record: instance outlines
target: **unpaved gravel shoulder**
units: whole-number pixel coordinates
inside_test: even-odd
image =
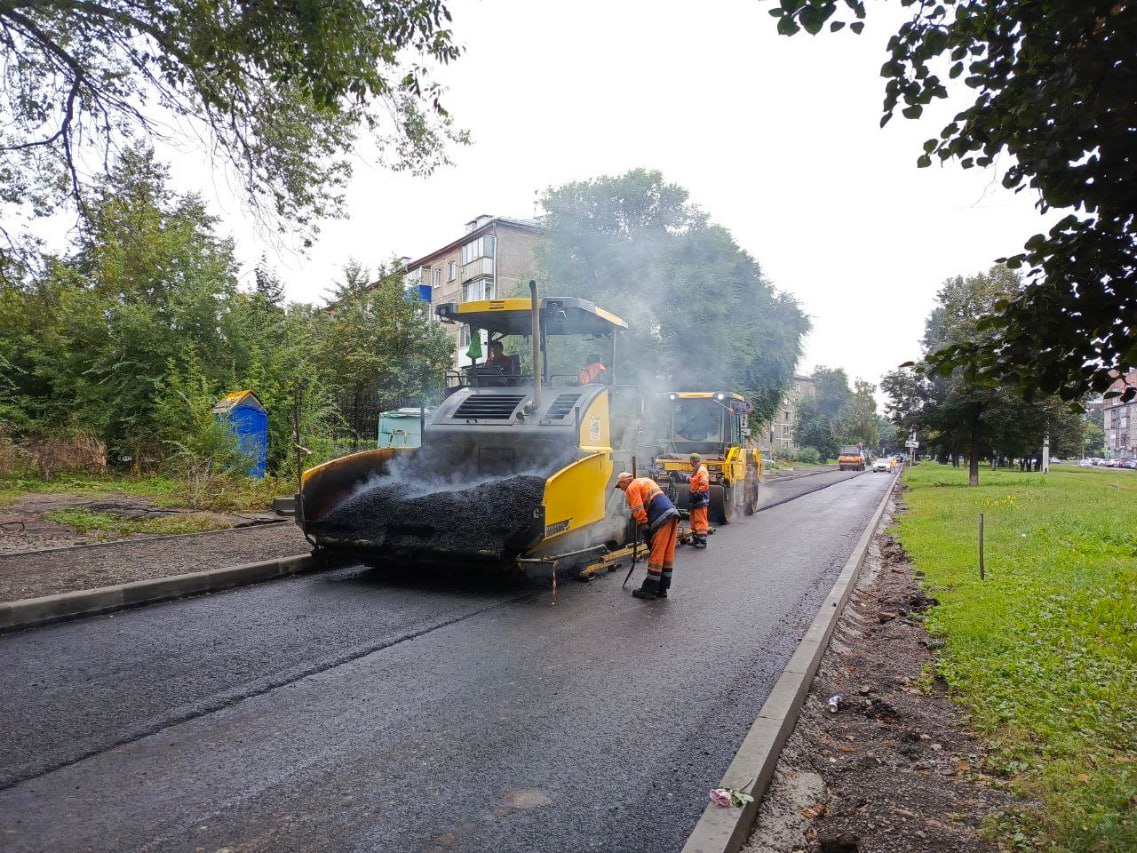
[[[783,751],[772,785],[762,803],[746,853],[789,853],[793,851],[832,853],[958,853],[995,850],[977,836],[980,824],[987,813],[1009,804],[1009,796],[980,772],[984,748],[966,733],[964,719],[938,680],[923,690],[916,686],[935,646],[917,617],[929,605],[900,546],[888,535],[876,536],[856,588],[838,624],[796,726]],[[839,695],[838,712],[828,712],[827,699]],[[898,508],[893,499],[884,523]]]
[[[130,540],[95,546],[66,548],[0,556],[0,601],[5,602],[200,571],[307,553],[311,550],[298,527],[289,520],[278,523],[189,535]]]

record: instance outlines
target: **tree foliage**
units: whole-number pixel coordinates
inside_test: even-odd
[[[374,435],[375,418],[381,409],[403,406],[410,400],[424,400],[439,392],[444,371],[452,365],[453,341],[437,323],[430,322],[427,305],[405,293],[402,270],[397,267],[381,268],[376,279],[356,260],[345,265],[343,281],[336,285],[331,306],[323,319],[316,357],[326,376],[325,386],[347,418],[354,439],[370,440]]]
[[[1009,459],[1040,455],[1044,436],[1049,435],[1055,454],[1076,454],[1081,446],[1082,419],[1053,395],[1031,402],[1016,395],[1014,383],[977,382],[972,372],[960,366],[947,375],[922,363],[888,374],[881,383],[890,400],[887,410],[896,425],[918,431],[929,449],[955,462],[966,455],[970,463],[969,482],[978,485],[980,458]],[[981,319],[997,303],[1020,289],[1019,274],[1004,266],[995,266],[988,273],[948,279],[937,295],[936,305],[926,320],[923,346],[926,357],[964,340],[981,344],[993,333]]]
[[[756,261],[739,247],[725,228],[711,224],[705,214],[689,202],[687,190],[665,181],[659,172],[637,169],[620,176],[573,183],[547,191],[544,201],[547,231],[538,252],[542,277],[558,295],[578,295],[626,318],[632,330],[620,342],[622,375],[658,390],[735,389],[747,395],[755,405],[758,421],[771,418],[785,388],[789,387],[809,322],[792,296],[774,290]]]
[[[173,470],[201,482],[220,465],[233,468],[232,448],[216,427],[210,406],[226,392],[253,389],[269,411],[269,470],[276,474],[295,474],[294,421],[299,418],[301,438],[319,454],[329,455],[342,418],[335,406],[355,390],[377,405],[397,404],[423,388],[424,378],[449,365],[450,343],[416,300],[407,297],[398,274],[368,283],[366,270],[355,264],[350,294],[332,310],[285,303],[279,281],[262,260],[252,290],[239,289],[231,242],[215,234],[215,223],[195,196],[179,196],[169,191],[167,173],[146,149],[127,152],[92,192],[88,224],[70,255],[48,259],[43,272],[21,285],[0,283],[0,430],[24,442],[78,429],[106,443],[112,463],[129,459],[135,468]]]
[[[854,382],[854,390],[850,390],[848,377],[843,368],[830,368],[819,365],[811,376],[814,393],[802,400],[798,407],[794,441],[799,447],[814,447],[822,458],[836,458],[841,444],[861,444],[869,448],[876,448],[881,440],[873,385],[859,379]]]
[[[9,221],[47,213],[67,199],[84,215],[90,211],[91,172],[97,177],[134,136],[153,140],[187,132],[201,137],[238,174],[253,209],[270,218],[295,224],[310,237],[319,219],[337,212],[356,148],[363,136],[374,141],[390,166],[427,171],[442,160],[445,141],[457,138],[426,63],[447,63],[459,55],[447,26],[450,16],[442,0],[324,0],[320,2],[237,0],[202,3],[189,0],[4,0],[0,5],[0,41],[6,83],[0,93],[0,197]],[[11,264],[18,234],[4,225],[8,245],[0,258]]]
[[[1005,188],[1037,191],[1039,210],[1070,210],[1049,232],[1032,237],[1021,252],[1005,259],[1009,267],[1027,271],[1020,288],[991,304],[980,327],[990,335],[956,341],[926,355],[928,363],[945,372],[963,366],[974,380],[1016,384],[1029,397],[1057,393],[1065,400],[1077,400],[1090,390],[1104,392],[1120,372],[1137,362],[1137,160],[1132,153],[1137,144],[1137,69],[1137,4],[1124,0],[900,0],[913,14],[890,39],[882,74],[886,81],[882,126],[899,110],[905,118],[920,118],[926,105],[948,97],[952,79],[975,91],[974,101],[923,146],[919,166],[955,158],[964,168],[993,166],[1004,153],[1012,158],[1001,179]],[[783,34],[840,29],[853,18],[852,28],[859,32],[865,16],[864,0],[781,0],[772,12]],[[1126,387],[1125,400],[1137,392]]]

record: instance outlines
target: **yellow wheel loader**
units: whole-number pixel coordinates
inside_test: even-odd
[[[652,465],[653,475],[684,514],[688,511],[689,491],[687,484],[691,470],[690,453],[699,453],[711,477],[709,519],[714,524],[729,524],[739,512],[749,515],[757,511],[760,478],[764,469],[760,449],[746,446],[749,433],[745,420],[752,408],[750,402],[736,392],[667,392],[656,399],[654,422],[658,432],[659,450]]]
[[[386,447],[346,456],[304,472],[297,502],[297,521],[317,551],[350,553],[374,564],[389,560],[419,559],[454,564],[482,563],[530,569],[576,558],[583,564],[634,540],[621,492],[613,489],[616,472],[630,465],[644,406],[638,387],[619,385],[616,361],[619,337],[628,324],[584,299],[540,297],[530,282],[531,297],[441,304],[435,309],[442,322],[465,324],[479,347],[483,332],[496,347],[494,363],[475,362],[452,373],[448,395],[423,424],[421,447]],[[606,384],[590,382],[576,370],[551,374],[549,362],[567,364],[555,351],[562,345],[577,362],[581,348],[604,354]]]

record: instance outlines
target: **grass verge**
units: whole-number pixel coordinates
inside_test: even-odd
[[[147,499],[162,508],[188,508],[221,511],[266,511],[271,508],[273,497],[293,495],[296,484],[272,478],[256,479],[241,476],[213,479],[205,486],[196,487],[175,478],[157,476],[141,477],[108,474],[104,475],[63,475],[47,480],[29,476],[0,477],[0,506],[13,503],[30,494],[65,494],[93,498],[108,497],[123,494]]]
[[[1137,472],[1054,468],[1049,475],[981,470],[979,487],[967,488],[967,470],[923,463],[905,473],[907,511],[898,519],[897,534],[939,605],[927,614],[927,630],[946,641],[935,665],[958,701],[969,710],[972,729],[991,745],[990,770],[1008,777],[1025,800],[1020,809],[990,818],[988,829],[1004,847],[1082,851],[1137,851]],[[986,580],[978,575],[978,515],[984,513]]]
[[[111,539],[126,538],[136,534],[167,535],[194,533],[229,528],[230,523],[205,513],[192,513],[166,517],[132,519],[111,513],[81,509],[52,510],[44,515],[54,522],[66,525],[84,533],[94,533],[99,539]]]

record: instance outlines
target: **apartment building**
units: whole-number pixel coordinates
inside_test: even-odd
[[[815,394],[815,388],[811,377],[795,374],[792,385],[786,392],[773,419],[769,424],[768,435],[770,450],[776,454],[780,452],[793,454],[797,449],[794,440],[794,432],[798,418],[798,409],[802,400]]]
[[[1103,422],[1106,457],[1112,459],[1130,459],[1137,458],[1137,397],[1127,403],[1122,403],[1119,397],[1106,397],[1102,403]],[[1109,390],[1122,391],[1126,384],[1137,385],[1137,370],[1131,370],[1124,379],[1119,378]]]
[[[429,303],[432,318],[435,306],[445,303],[528,295],[527,283],[536,273],[535,249],[542,229],[536,221],[482,215],[466,223],[464,234],[451,242],[405,265],[408,287],[418,288],[419,296]],[[445,325],[456,341],[455,368],[469,363],[466,353],[470,343],[468,328]]]

